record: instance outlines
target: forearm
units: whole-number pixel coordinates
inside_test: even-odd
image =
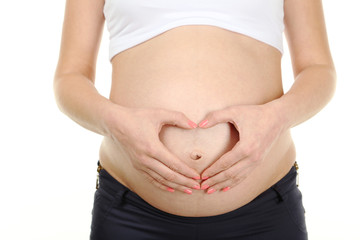
[[[107,125],[109,114],[114,107],[115,104],[108,99],[100,95],[91,81],[81,74],[73,73],[69,74],[65,74],[55,77],[54,82],[54,90],[56,101],[60,110],[76,122],[85,128],[99,134],[106,136],[110,135]]]
[[[302,70],[296,77],[294,83],[288,92],[281,97],[267,104],[280,116],[284,129],[289,129],[309,119],[320,111],[330,100],[335,92],[336,80],[336,74],[333,67],[324,65],[315,65]]]

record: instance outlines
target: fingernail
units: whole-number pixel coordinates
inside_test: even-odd
[[[172,192],[176,191],[175,190],[169,187],[168,186],[167,191]]]
[[[206,124],[210,121],[206,120],[203,120],[199,125],[199,127],[204,127],[206,125],[208,125]]]
[[[189,189],[185,189],[184,192],[188,194],[192,194],[192,191]]]
[[[193,179],[198,180],[202,179],[198,176],[195,177],[193,177]]]
[[[201,189],[204,190],[210,187],[209,186],[209,185],[206,184],[202,186]]]
[[[199,190],[200,188],[200,186],[198,185],[194,185],[193,188]]]
[[[216,190],[212,188],[211,188],[206,192],[209,194],[214,193]]]
[[[230,188],[231,187],[226,187],[221,191],[225,192],[229,190]]]
[[[189,126],[193,128],[197,128],[197,124],[194,122],[190,120],[189,119],[188,124]]]
[[[204,176],[203,178],[202,176],[202,180],[205,180],[209,178],[208,176]]]

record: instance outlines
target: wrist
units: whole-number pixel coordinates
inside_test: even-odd
[[[103,128],[105,131],[104,137],[114,138],[114,131],[118,132],[119,130],[121,133],[121,123],[124,122],[126,113],[125,112],[126,108],[114,103],[110,101],[110,105],[108,103],[104,109],[102,121]]]
[[[290,129],[292,125],[291,126],[291,121],[288,114],[287,113],[284,103],[281,98],[279,98],[264,104],[264,105],[269,113],[270,114],[274,120],[274,124],[279,128],[281,132],[284,132]]]

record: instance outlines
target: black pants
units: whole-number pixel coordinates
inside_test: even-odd
[[[293,166],[288,174],[278,182],[249,203],[233,211],[219,215],[207,217],[184,217],[167,213],[152,206],[119,182],[103,169],[100,172],[100,185],[95,194],[91,232],[91,240],[98,240],[191,240],[195,239],[214,240],[307,240],[307,235],[302,196],[296,184],[296,170]]]

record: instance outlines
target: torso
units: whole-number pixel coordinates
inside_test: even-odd
[[[122,106],[133,108],[162,108],[184,112],[193,122],[200,122],[208,112],[239,104],[262,104],[280,97],[283,93],[281,74],[281,53],[273,47],[249,37],[213,26],[198,25],[177,27],[115,56],[112,61],[113,75],[110,100]],[[105,137],[100,149],[100,160],[102,165],[113,177],[136,193],[151,205],[164,211],[183,216],[210,216],[225,213],[245,205],[283,177],[289,170],[295,160],[295,150],[290,132],[286,132],[277,141],[262,163],[242,183],[228,191],[208,194],[203,190],[194,190],[192,195],[179,192],[172,193],[159,189],[148,182],[145,177],[132,167],[128,154],[110,139]],[[231,124],[220,124],[208,129],[186,130],[174,127],[164,126],[159,137],[166,147],[187,164],[200,172],[206,168],[223,154],[231,149],[238,140],[238,133]],[[190,156],[195,153],[200,153],[202,158],[195,160]]]

